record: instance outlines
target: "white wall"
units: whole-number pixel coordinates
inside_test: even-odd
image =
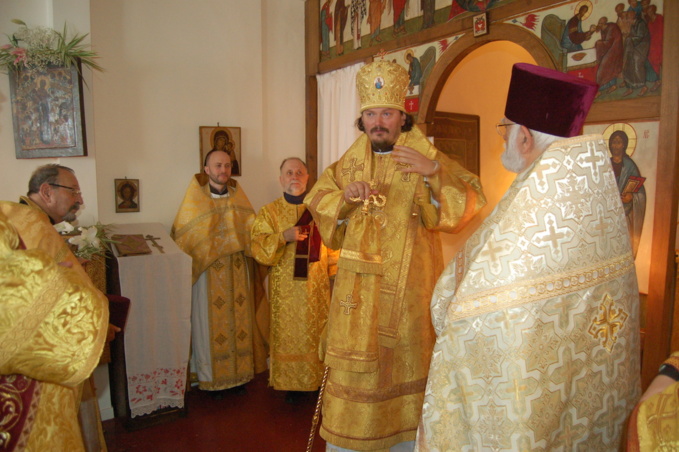
[[[280,162],[287,157],[297,157],[305,160],[305,53],[304,30],[304,0],[262,0],[263,74],[264,123],[262,137],[262,151],[257,168],[252,167],[243,179],[252,179],[252,188],[248,187],[247,192],[253,205],[256,209],[282,195],[282,190],[278,181]]]
[[[277,163],[288,154],[304,156],[304,87],[303,2],[298,0],[276,1],[205,0],[190,2],[179,0],[116,1],[92,0],[92,42],[107,70],[94,76],[94,105],[98,192],[101,204],[100,216],[103,223],[159,221],[169,228],[192,175],[200,170],[198,132],[199,126],[241,126],[242,148],[242,176],[238,178],[256,209],[279,196]],[[140,178],[141,209],[139,213],[115,213],[113,178]]]
[[[81,225],[89,225],[98,220],[104,223],[160,222],[169,230],[191,175],[199,171],[198,127],[209,125],[240,126],[242,136],[242,175],[239,179],[256,210],[281,195],[277,171],[281,160],[288,156],[304,157],[304,2],[300,0],[200,0],[189,2],[182,0],[3,0],[0,4],[0,34],[10,34],[19,27],[9,21],[17,17],[32,25],[46,25],[61,29],[65,20],[79,33],[88,33],[105,72],[84,73],[90,89],[85,88],[85,112],[89,156],[74,158],[17,160],[15,156],[8,77],[0,73],[0,164],[2,168],[0,199],[15,200],[26,192],[28,178],[35,167],[45,163],[58,162],[74,169],[84,193],[85,205],[79,218]],[[113,179],[125,177],[140,179],[140,213],[115,213]]]

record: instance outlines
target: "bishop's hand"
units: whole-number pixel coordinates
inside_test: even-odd
[[[364,181],[355,181],[348,184],[344,189],[344,198],[346,203],[354,204],[358,202],[359,198],[362,201],[368,198],[372,194],[376,195],[380,193],[376,190],[371,189],[370,184]]]
[[[439,171],[440,165],[437,160],[431,160],[415,150],[406,146],[394,146],[394,150],[392,153],[392,158],[398,163],[403,164],[397,170],[408,173],[416,173],[426,177],[434,176]]]

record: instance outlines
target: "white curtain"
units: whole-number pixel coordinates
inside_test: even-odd
[[[359,115],[360,102],[356,88],[356,73],[365,64],[359,63],[354,65],[323,74],[317,76],[318,100],[318,175],[322,174],[326,167],[338,160],[360,134],[354,124]]]

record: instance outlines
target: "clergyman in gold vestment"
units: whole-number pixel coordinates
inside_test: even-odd
[[[257,214],[252,231],[252,256],[261,264],[269,267],[268,289],[271,313],[270,334],[270,370],[269,385],[278,390],[290,391],[286,397],[286,401],[295,402],[298,391],[315,391],[319,389],[324,371],[324,366],[318,355],[318,347],[321,333],[326,324],[330,295],[330,277],[334,270],[333,259],[335,253],[329,250],[322,244],[318,230],[303,202],[309,177],[305,163],[294,157],[283,160],[280,170],[280,182],[284,191],[282,197],[263,207]]]
[[[514,65],[503,122],[497,125],[506,140],[503,165],[518,175],[499,203],[440,277],[432,298],[432,316],[437,334],[417,441],[418,451],[550,451],[554,450],[619,451],[626,420],[640,394],[639,297],[633,256],[624,213],[604,139],[601,135],[578,136],[597,90],[597,84],[549,69],[521,63]]]
[[[0,337],[0,397],[3,413],[0,429],[0,445],[3,450],[59,450],[80,451],[85,449],[78,421],[78,414],[82,382],[88,378],[98,363],[107,334],[108,310],[106,297],[96,289],[64,241],[51,224],[66,219],[73,220],[82,200],[75,176],[70,169],[56,165],[48,165],[37,170],[29,183],[29,197],[22,197],[22,203],[0,202],[0,300],[1,306]],[[57,265],[65,262],[70,268]],[[22,247],[26,251],[14,251]]]
[[[443,267],[439,233],[459,230],[486,203],[478,178],[437,150],[413,123],[413,118],[405,113],[404,101],[409,79],[404,67],[385,61],[377,61],[362,67],[357,76],[357,86],[361,102],[361,116],[356,124],[364,132],[338,161],[328,167],[305,199],[316,221],[325,244],[331,249],[341,249],[323,348],[325,364],[330,370],[323,398],[321,436],[328,442],[328,449],[381,450],[403,443],[412,450],[420,414],[434,337],[428,305],[435,282]]]
[[[250,202],[241,187],[231,177],[231,161],[228,153],[222,150],[214,150],[207,154],[205,160],[205,174],[196,174],[191,180],[172,227],[172,237],[180,248],[192,257],[192,367],[197,374],[200,389],[210,391],[220,391],[240,386],[251,380],[255,372],[254,351],[256,330],[254,325],[253,262],[250,256],[250,232],[255,214]],[[215,398],[221,398],[222,393],[214,392]]]

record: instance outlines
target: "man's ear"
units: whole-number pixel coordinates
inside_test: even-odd
[[[38,192],[38,193],[41,199],[46,203],[47,203],[51,200],[52,196],[52,192],[53,188],[46,182],[42,184],[41,185]]]
[[[533,149],[534,145],[534,139],[528,128],[522,125],[520,127],[521,134],[518,138],[519,142],[518,144],[520,152],[525,155],[531,153]]]

